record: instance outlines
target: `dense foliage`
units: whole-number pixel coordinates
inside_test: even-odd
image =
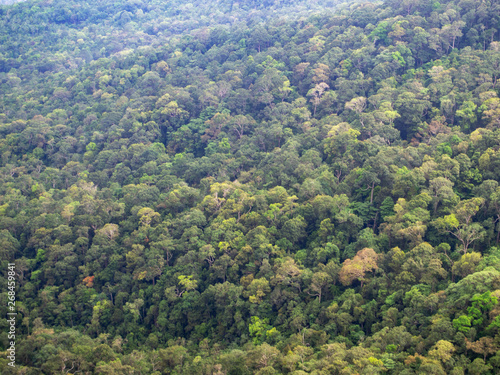
[[[384,3],[320,1],[140,1],[44,1],[0,6],[0,268],[5,276],[8,262],[15,262],[18,275],[17,368],[7,368],[5,354],[0,358],[1,374],[488,374],[500,373],[500,42],[500,4],[494,0],[388,0]],[[1,317],[7,316],[7,278],[0,279]],[[6,319],[1,319],[0,350],[8,348]]]

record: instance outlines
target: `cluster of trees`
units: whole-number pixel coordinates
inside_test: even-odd
[[[500,372],[500,102],[498,80],[500,72],[499,9],[495,1],[387,1],[383,3],[275,2],[166,2],[131,0],[108,2],[26,2],[0,8],[0,257],[2,273],[14,261],[18,273],[17,369],[10,369],[0,357],[1,370],[11,374],[68,373],[125,374],[484,374]],[[8,348],[7,329],[0,331],[0,351]],[[0,280],[2,299],[7,299],[6,277]],[[7,303],[0,305],[0,314],[6,316]]]

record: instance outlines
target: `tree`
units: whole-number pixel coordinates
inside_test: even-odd
[[[310,101],[312,102],[314,107],[313,112],[313,116],[317,115],[316,114],[316,110],[318,106],[321,102],[323,95],[328,88],[329,90],[329,85],[324,82],[323,82],[316,84],[314,88],[310,90],[307,94],[307,96],[311,97]]]
[[[472,302],[471,306],[467,308],[468,315],[473,325],[482,325],[484,322],[486,313],[490,311],[498,302],[498,298],[488,291],[482,294],[476,294],[472,297],[470,301]]]
[[[472,252],[461,255],[460,260],[454,263],[452,269],[453,273],[461,277],[465,277],[470,274],[474,273],[482,258],[481,254],[476,252]]]
[[[145,260],[144,265],[140,268],[135,270],[134,275],[134,279],[140,280],[144,279],[148,280],[152,280],[154,286],[156,278],[162,274],[165,261],[162,255],[160,250],[154,247],[149,247],[151,248],[146,249],[144,253]]]
[[[459,331],[465,333],[469,332],[470,329],[472,324],[471,320],[468,316],[464,315],[462,315],[457,318],[453,320],[453,327]]]
[[[255,127],[255,121],[251,116],[247,115],[248,116],[242,115],[237,115],[232,119],[233,129],[236,134],[237,134],[239,140],[240,139],[241,139],[246,132],[250,130],[254,125]]]
[[[272,366],[279,360],[280,354],[279,350],[266,343],[262,343],[264,344],[257,346],[248,353],[247,358],[247,362],[250,368],[257,369],[262,369],[267,368]]]
[[[487,373],[488,373],[488,371],[492,369],[492,365],[486,364],[484,360],[480,358],[476,358],[474,361],[467,366],[469,372],[473,375],[481,375]]]
[[[11,261],[15,259],[16,253],[20,246],[18,240],[14,237],[12,235],[7,229],[0,230],[0,258],[3,260],[7,260]]]
[[[427,94],[425,90],[419,90],[418,93],[407,91],[402,92],[398,97],[395,103],[395,108],[401,117],[395,122],[397,127],[401,132],[403,138],[407,137],[410,138],[416,132],[427,112],[432,105]],[[418,82],[417,85],[422,86]],[[404,123],[400,122],[404,119]]]
[[[253,341],[254,345],[258,345],[262,343],[266,338],[268,336],[268,332],[273,328],[267,323],[269,323],[268,319],[261,320],[258,316],[252,316],[250,325],[249,323],[249,328],[250,336],[254,337]]]
[[[244,293],[244,296],[248,298],[251,303],[259,304],[263,301],[262,299],[265,295],[271,291],[269,284],[269,281],[265,278],[261,278],[257,279],[253,279],[247,287],[247,289]]]
[[[407,253],[407,258],[401,268],[403,270],[414,276],[416,281],[420,283],[424,283],[433,286],[435,286],[438,280],[446,277],[447,273],[442,266],[442,262],[432,246],[428,242],[423,242],[415,247]]]
[[[458,197],[453,190],[453,182],[443,177],[437,177],[429,181],[429,194],[433,199],[433,211],[435,215],[439,204],[443,203],[448,206],[452,205],[458,201]]]
[[[483,360],[486,361],[486,357],[490,354],[496,353],[499,348],[494,342],[493,338],[489,337],[483,337],[478,340],[474,342],[470,342],[470,341],[466,339],[466,345],[467,349],[470,349],[479,354],[483,354]]]
[[[318,302],[321,303],[322,293],[323,289],[326,285],[332,281],[331,276],[324,272],[317,272],[315,273],[314,273],[311,279],[311,283],[309,288],[311,292],[308,292],[310,295],[319,297],[318,298]]]
[[[157,223],[160,219],[160,214],[152,209],[148,207],[145,207],[140,209],[137,213],[137,215],[140,219],[140,224],[147,228],[148,227],[152,224]]]
[[[278,283],[282,285],[296,287],[300,293],[301,288],[300,281],[301,269],[297,265],[294,259],[289,257],[285,257],[282,261],[277,268],[274,278],[271,282],[274,283]]]
[[[366,168],[361,168],[357,169],[358,177],[356,182],[362,186],[366,187],[365,189],[370,191],[370,204],[373,204],[374,192],[376,185],[380,184],[381,180],[378,177],[376,172],[370,167]]]
[[[333,158],[334,157],[338,158],[342,156],[346,157],[358,142],[357,138],[360,134],[360,132],[352,128],[349,124],[345,122],[341,122],[340,124],[332,126],[330,131],[328,133],[328,138],[324,140],[326,154]]]
[[[361,113],[366,109],[367,103],[367,98],[365,97],[358,97],[351,99],[352,100],[345,104],[345,108],[354,111],[360,118],[360,119],[362,126],[364,126],[363,121],[361,117]]]
[[[357,252],[356,256],[352,259],[346,259],[343,264],[339,274],[339,279],[343,285],[351,285],[354,280],[360,280],[362,288],[365,280],[365,273],[378,269],[377,262],[379,257],[373,249],[365,248]]]
[[[484,229],[481,224],[471,222],[472,218],[479,210],[485,201],[484,198],[473,198],[471,199],[461,201],[454,210],[452,214],[439,218],[434,221],[434,225],[442,232],[449,233],[456,237],[460,242],[462,246],[462,251],[465,255],[469,247],[473,242],[483,237],[485,233]]]
[[[303,217],[299,215],[291,219],[286,221],[283,225],[282,232],[283,237],[289,240],[293,244],[295,244],[306,236],[306,229],[307,225]]]
[[[160,366],[162,368],[176,369],[176,368],[180,370],[185,361],[189,358],[188,351],[184,346],[180,345],[173,345],[169,347],[164,349],[159,349],[158,354],[159,354]]]
[[[178,286],[176,290],[176,295],[181,298],[184,293],[197,288],[198,284],[197,280],[192,280],[193,276],[194,275],[187,276],[183,275],[179,275],[181,276],[178,276]]]
[[[463,36],[462,29],[467,23],[461,20],[457,20],[450,24],[444,25],[441,30],[441,35],[443,40],[447,46],[447,50],[450,46],[453,50],[455,47],[455,43],[457,38]]]
[[[476,111],[477,107],[472,101],[465,101],[460,108],[456,112],[456,116],[460,118],[461,125],[463,130],[468,130],[474,127],[477,121]]]
[[[448,341],[444,340],[439,340],[433,347],[429,352],[429,356],[432,358],[438,359],[444,363],[448,362],[452,357],[452,356],[456,349],[455,348],[453,344]]]
[[[109,223],[104,225],[104,227],[99,230],[100,234],[106,237],[111,241],[115,240],[119,235],[119,226],[116,224],[109,224]]]
[[[402,241],[402,245],[410,247],[414,247],[421,243],[427,230],[427,224],[430,219],[430,214],[427,208],[432,199],[428,194],[424,192],[416,196],[408,202],[403,198],[398,199],[397,203],[393,207],[394,215],[386,216],[385,219],[386,223],[381,224],[381,230],[389,236],[390,244],[394,240]]]

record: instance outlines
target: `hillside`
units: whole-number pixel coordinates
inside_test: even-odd
[[[491,374],[500,373],[500,83],[500,8],[497,1],[411,1],[355,2],[294,0],[286,1],[60,1],[32,1],[0,6],[0,222],[1,316],[8,316],[8,263],[16,263],[16,368],[7,366],[6,351],[9,346],[7,319],[0,320],[1,374],[404,374]]]

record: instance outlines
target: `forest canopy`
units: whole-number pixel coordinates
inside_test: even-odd
[[[500,7],[496,0],[388,0],[383,2],[319,0],[97,1],[29,1],[0,6],[0,270],[0,327],[1,372],[7,374],[490,374],[500,373],[500,154]],[[9,262],[16,265],[16,368],[8,366],[8,267]]]

